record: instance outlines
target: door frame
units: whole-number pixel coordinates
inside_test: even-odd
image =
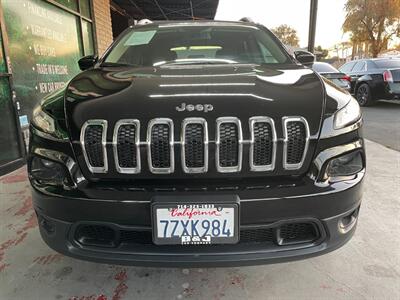
[[[0,73],[1,78],[7,77],[10,89],[10,94],[12,107],[12,111],[14,116],[14,124],[17,130],[17,134],[15,138],[17,139],[19,151],[19,157],[16,159],[7,163],[0,165],[0,176],[1,176],[19,168],[26,163],[26,150],[22,132],[19,120],[18,108],[18,104],[16,98],[13,93],[14,93],[13,82],[12,69],[9,55],[8,40],[8,36],[6,31],[2,6],[0,1],[0,21],[1,35],[3,44],[0,45],[3,49],[4,56],[7,72],[5,73]]]

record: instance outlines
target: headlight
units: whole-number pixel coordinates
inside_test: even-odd
[[[43,111],[41,106],[39,105],[34,109],[33,114],[32,121],[35,126],[45,132],[51,134],[55,132],[55,123],[53,118]]]
[[[360,107],[357,101],[353,98],[351,98],[351,99],[347,105],[336,113],[334,119],[334,127],[335,129],[339,129],[356,122],[361,116],[361,112]]]

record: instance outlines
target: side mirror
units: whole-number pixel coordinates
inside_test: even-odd
[[[94,66],[98,60],[98,57],[94,55],[87,55],[89,56],[82,57],[78,62],[79,66],[82,71],[85,70],[86,70]]]
[[[304,65],[309,65],[314,63],[315,61],[315,55],[307,51],[296,51],[294,52],[296,60],[299,62]]]

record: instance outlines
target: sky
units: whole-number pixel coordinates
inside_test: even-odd
[[[220,0],[215,19],[218,20],[233,20],[237,21],[243,17],[249,17],[254,21],[262,24],[269,28],[277,27],[282,24],[288,24],[297,30],[301,47],[306,47],[308,43],[309,13],[310,11],[310,0],[281,0],[277,1],[273,0]],[[324,48],[331,48],[336,44],[348,40],[347,36],[343,36],[342,27],[345,17],[344,7],[346,0],[319,0],[318,9],[316,39],[315,46],[321,45]]]

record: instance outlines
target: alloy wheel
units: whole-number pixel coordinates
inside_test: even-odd
[[[367,86],[363,85],[359,87],[357,91],[357,100],[362,106],[366,104],[368,102],[369,96],[369,91]]]

